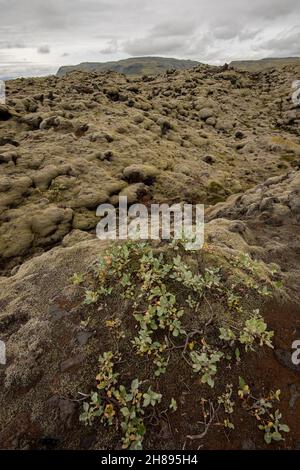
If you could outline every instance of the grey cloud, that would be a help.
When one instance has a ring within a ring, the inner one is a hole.
[[[131,40],[124,43],[123,47],[123,51],[130,55],[151,55],[170,54],[178,52],[182,49],[183,45],[181,40],[174,40],[173,38],[147,37],[142,38],[135,38]]]
[[[249,4],[248,10],[251,15],[258,18],[273,20],[279,17],[282,18],[291,14],[292,13],[297,11],[299,16],[300,9],[299,0],[263,0],[265,1],[257,0],[252,0]]]
[[[45,45],[43,45],[38,48],[38,53],[41,54],[49,54],[50,52],[50,50],[49,46]]]
[[[105,47],[103,47],[100,51],[101,54],[112,54],[118,51],[119,49],[119,44],[117,40],[116,40],[113,39],[106,42]]]
[[[197,32],[184,38],[182,37],[162,37],[152,38],[149,36],[142,38],[137,38],[123,45],[125,52],[132,55],[175,55],[180,58],[194,58],[200,61],[213,60],[217,58],[219,49],[211,32],[207,32],[205,33]]]
[[[213,28],[213,34],[216,39],[227,40],[231,39],[237,36],[241,30],[241,25],[236,23],[231,23],[229,22],[222,25],[222,24]]]
[[[299,37],[296,28],[300,23],[300,0],[131,0],[0,0],[0,48],[10,50],[12,63],[19,63],[22,71],[21,63],[25,58],[30,62],[46,60],[37,51],[38,44],[47,44],[52,53],[46,57],[60,65],[75,62],[105,60],[115,60],[132,55],[170,55],[182,58],[187,57],[202,61],[219,62],[240,57],[249,58],[267,54],[278,55],[299,55]],[[23,51],[18,45],[27,44]],[[63,55],[65,49],[69,52],[69,56]]]
[[[246,40],[253,39],[263,30],[259,29],[247,29],[247,28],[239,32],[238,36],[240,40]]]
[[[276,55],[287,56],[295,56],[300,55],[300,28],[297,30],[293,29],[289,31],[283,33],[278,36],[261,43],[257,49],[260,50],[262,49],[268,51],[268,55],[272,56]]]
[[[0,41],[0,47],[3,49],[23,49],[27,47],[25,44],[23,44],[16,42],[9,43],[7,42],[1,42],[1,39]]]
[[[180,21],[169,21],[158,24],[151,29],[150,34],[152,36],[163,37],[174,36],[172,37],[180,36],[184,36],[189,35],[195,31],[197,24],[195,20],[189,19],[184,19]]]
[[[213,29],[213,35],[216,39],[221,40],[228,40],[232,39],[237,38],[241,41],[245,40],[254,39],[259,33],[262,29],[250,29],[241,24],[237,23],[230,23],[217,26]]]

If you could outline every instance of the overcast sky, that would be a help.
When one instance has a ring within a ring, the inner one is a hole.
[[[158,55],[162,56],[193,59],[203,62],[218,64],[237,59],[245,59],[269,57],[300,56],[300,0],[0,0],[0,77],[23,75],[36,75],[54,73],[60,65],[79,63],[85,61],[101,61],[116,60],[132,56]]]

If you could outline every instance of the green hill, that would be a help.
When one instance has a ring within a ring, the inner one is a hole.
[[[101,72],[106,71],[113,71],[132,76],[151,75],[162,73],[169,69],[183,70],[191,68],[199,64],[199,62],[188,60],[181,60],[172,58],[152,57],[138,57],[136,58],[130,58],[118,61],[110,62],[87,62],[72,66],[64,66],[60,67],[57,73],[58,76],[62,76],[69,72],[76,70],[85,71]]]
[[[273,68],[279,68],[283,67],[287,65],[300,65],[300,57],[289,57],[287,58],[266,58],[258,60],[249,60],[233,61],[229,64],[232,68],[242,70],[256,72],[266,70]]]

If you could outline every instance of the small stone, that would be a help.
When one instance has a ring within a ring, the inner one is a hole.
[[[104,152],[96,155],[98,156],[95,158],[97,158],[102,161],[108,161],[110,162],[114,160],[114,153],[112,151],[108,150]]]
[[[218,119],[217,123],[216,124],[216,129],[224,131],[228,131],[232,129],[234,127],[234,123],[232,121],[224,119]]]
[[[274,205],[274,204],[279,202],[278,198],[276,197],[268,197],[264,198],[260,204],[259,210],[260,209],[261,211],[270,210]]]
[[[125,168],[123,171],[124,178],[130,183],[137,183],[142,182],[146,184],[153,184],[158,173],[158,170],[154,167],[150,165],[144,165],[134,164]]]
[[[203,161],[210,165],[212,165],[214,162],[215,164],[215,160],[212,156],[208,155],[204,157],[203,156]]]
[[[56,319],[61,319],[65,316],[67,312],[64,310],[60,308],[60,306],[59,306],[55,304],[49,306],[48,311],[49,314]]]
[[[70,400],[66,399],[60,399],[58,403],[60,415],[60,418],[63,423],[65,423],[66,427],[69,429],[71,428],[73,420],[75,416],[76,410],[76,404]]]
[[[83,331],[79,331],[76,336],[77,340],[80,345],[81,346],[85,346],[90,338],[94,335],[93,334],[92,332]]]
[[[61,362],[60,367],[60,368],[62,372],[66,372],[80,367],[84,360],[84,355],[80,353],[72,357]]]
[[[283,117],[284,123],[287,124],[291,124],[295,122],[297,118],[297,114],[296,110],[293,110],[286,112]]]
[[[235,132],[235,138],[238,139],[242,139],[246,137],[246,136],[242,131],[238,130]]]
[[[239,233],[241,234],[245,232],[246,230],[246,226],[243,222],[239,221],[235,221],[229,228],[229,231],[233,233]]]
[[[22,117],[21,123],[22,122],[28,126],[31,130],[35,130],[39,129],[40,125],[42,121],[43,120],[41,116],[40,116],[35,113],[31,113],[33,114],[28,114]]]
[[[215,117],[210,117],[206,120],[206,124],[212,126],[213,128],[216,124],[216,122],[217,122]]]
[[[200,119],[205,120],[209,118],[214,116],[214,112],[213,109],[209,108],[204,108],[199,111],[199,115]]]

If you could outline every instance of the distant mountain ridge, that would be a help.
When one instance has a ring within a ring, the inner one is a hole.
[[[65,66],[60,67],[57,73],[57,76],[62,76],[68,73],[76,70],[83,71],[101,72],[108,71],[113,71],[132,76],[151,75],[162,73],[170,69],[180,70],[189,69],[200,64],[199,62],[190,60],[183,60],[171,58],[157,57],[138,57],[134,58],[130,58],[117,61],[107,62],[89,62],[81,63],[77,65]]]
[[[285,58],[267,58],[256,60],[245,60],[233,61],[229,64],[231,68],[247,71],[253,72],[271,69],[272,68],[279,68],[283,67],[287,65],[300,65],[300,57],[289,57]]]

